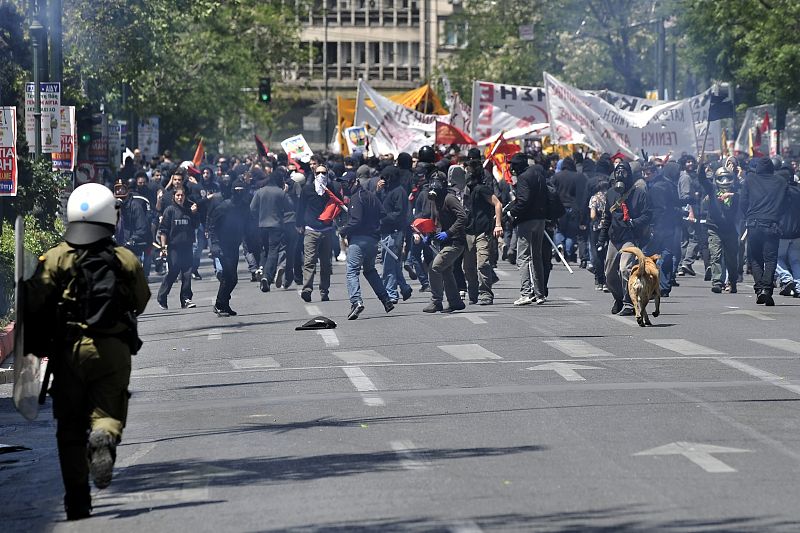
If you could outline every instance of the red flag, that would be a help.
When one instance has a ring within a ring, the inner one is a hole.
[[[768,111],[767,111],[761,125],[760,130],[761,133],[768,133],[770,130],[770,117]]]
[[[495,154],[499,153],[504,154],[509,157],[521,151],[521,147],[517,144],[508,141],[503,137],[503,133],[502,131],[496,140],[488,145],[485,151],[485,157],[488,159],[492,158]]]
[[[509,163],[506,154],[502,153],[497,153],[493,156],[492,160],[495,166],[498,170],[503,178],[507,183],[512,184],[513,182]]]
[[[418,218],[413,221],[411,225],[412,229],[419,233],[424,234],[428,234],[436,232],[436,225],[433,219],[427,218]]]
[[[254,135],[257,149],[260,156],[265,157],[267,156],[268,152],[268,150],[264,142],[260,139],[258,135]]]
[[[464,132],[455,126],[441,121],[436,121],[436,127],[435,140],[436,144],[476,145],[478,143]]]
[[[331,190],[326,188],[326,192],[329,198],[327,204],[318,218],[322,223],[330,224],[335,220],[342,210],[347,211],[347,207],[344,201],[337,196]]]
[[[199,167],[204,160],[205,156],[204,145],[202,137],[199,141],[192,161],[195,167]]]

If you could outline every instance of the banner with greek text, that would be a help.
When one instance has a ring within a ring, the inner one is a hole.
[[[524,130],[535,124],[550,122],[547,106],[547,95],[544,89],[540,87],[519,86],[483,81],[474,81],[473,85],[472,106],[472,137],[482,144],[489,138],[502,131],[517,130]]]
[[[9,107],[0,107],[0,196],[17,196],[17,180],[18,176],[16,140],[17,136],[17,126],[16,107],[11,106]]]
[[[74,170],[77,159],[77,154],[75,149],[76,127],[74,106],[60,106],[59,121],[60,150],[52,154],[53,171],[57,171],[61,170],[68,171]]]
[[[552,140],[553,144],[584,144],[596,151],[614,153],[618,151],[631,158],[639,157],[642,149],[650,155],[664,156],[670,153],[679,156],[684,153],[695,153],[697,146],[697,136],[689,100],[663,103],[642,111],[630,111],[617,108],[600,97],[565,84],[548,74],[544,73]]]

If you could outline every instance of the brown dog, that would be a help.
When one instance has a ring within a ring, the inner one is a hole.
[[[625,247],[620,252],[634,254],[638,260],[638,264],[632,267],[628,283],[628,291],[632,302],[634,306],[637,323],[642,327],[652,325],[646,311],[646,306],[652,298],[655,302],[654,317],[658,317],[660,312],[660,272],[656,262],[661,256],[657,255],[647,256],[637,247]]]

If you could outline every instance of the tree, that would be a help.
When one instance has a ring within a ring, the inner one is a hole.
[[[800,104],[800,86],[797,82],[800,77],[800,3],[794,0],[710,0],[699,2],[683,0],[679,22],[691,45],[692,54],[691,58],[696,68],[705,70],[715,78],[733,81],[737,86],[737,101],[751,105],[767,102],[782,102],[790,106]]]

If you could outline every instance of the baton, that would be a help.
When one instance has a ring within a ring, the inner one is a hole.
[[[45,405],[46,397],[52,372],[49,357],[46,365],[45,372],[41,387],[38,398],[38,405]]]
[[[397,261],[399,261],[399,259],[397,255],[381,240],[380,239],[380,244],[383,250]]]
[[[560,251],[554,243],[552,239],[549,235],[545,229],[544,234],[546,238],[547,238],[551,245],[558,255],[561,261],[572,275],[574,272],[569,265]]]

